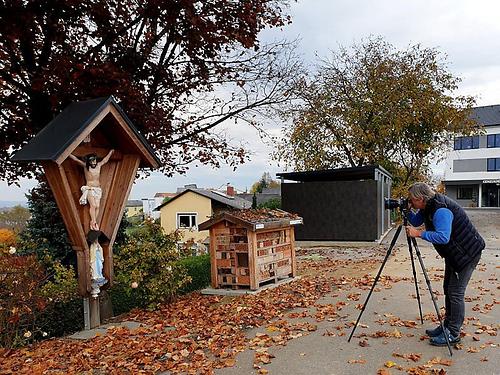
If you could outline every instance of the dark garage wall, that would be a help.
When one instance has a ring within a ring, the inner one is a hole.
[[[282,194],[282,208],[286,211],[299,214],[303,218],[304,224],[295,226],[295,236],[297,240],[339,240],[362,241],[375,241],[378,237],[377,213],[379,209],[377,205],[377,181],[370,180],[362,181],[330,181],[295,183],[285,183],[281,184]]]

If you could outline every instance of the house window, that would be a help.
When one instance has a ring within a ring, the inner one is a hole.
[[[454,140],[454,149],[457,150],[471,149],[475,149],[479,148],[479,136],[468,136],[466,137],[456,137]]]
[[[457,199],[472,199],[473,195],[473,190],[472,186],[459,186],[458,188],[457,195]]]
[[[491,135],[487,135],[487,148],[495,148],[500,147],[500,134],[489,134]]]
[[[196,230],[197,224],[197,219],[196,221],[197,214],[195,213],[177,213],[177,229],[195,228]]]
[[[500,158],[488,158],[487,161],[487,171],[500,171]]]

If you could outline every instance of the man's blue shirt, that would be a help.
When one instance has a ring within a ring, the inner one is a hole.
[[[453,216],[452,212],[447,208],[440,208],[436,210],[433,216],[434,231],[427,231],[422,232],[421,237],[425,240],[434,244],[447,244],[450,239]],[[408,220],[414,227],[418,227],[424,223],[424,218],[421,209],[415,213],[410,210],[408,214]]]

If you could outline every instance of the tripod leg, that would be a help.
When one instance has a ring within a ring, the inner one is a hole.
[[[414,259],[413,254],[411,236],[410,238],[407,234],[407,238],[409,253],[410,253],[412,269],[415,286],[416,291],[416,295],[418,303],[421,322],[422,325],[423,323],[423,317],[421,303],[419,291],[417,278]]]
[[[412,238],[412,241],[424,275],[424,277],[426,281],[437,316],[442,330],[445,332],[443,321],[439,312],[439,308],[438,308],[436,300],[433,293],[430,281],[428,277],[422,257],[415,238]],[[445,334],[445,337],[448,348],[451,356],[453,355],[448,335]]]
[[[365,309],[369,299],[380,277],[382,271],[397,241],[397,239],[402,229],[402,224],[397,229],[397,230],[386,253],[385,257],[379,270],[376,276],[373,284],[370,290],[362,308],[355,324],[348,339],[349,343],[357,327],[361,317]]]

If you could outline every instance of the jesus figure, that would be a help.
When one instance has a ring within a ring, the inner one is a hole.
[[[101,167],[108,162],[114,151],[112,148],[105,157],[99,162],[96,154],[90,154],[84,157],[86,161],[85,163],[77,157],[71,154],[68,156],[73,160],[83,167],[86,181],[86,185],[82,186],[81,189],[82,195],[79,200],[80,204],[83,205],[89,204],[90,219],[90,229],[95,230],[99,230],[99,226],[97,223],[97,219],[99,212],[100,204],[100,200],[102,196],[102,191],[99,179],[100,177]]]

